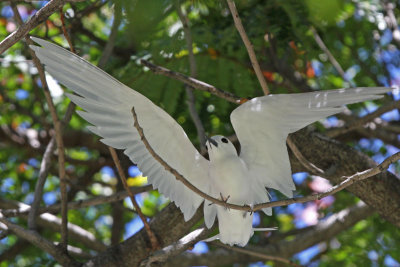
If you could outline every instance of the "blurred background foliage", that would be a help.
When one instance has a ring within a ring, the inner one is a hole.
[[[399,37],[393,36],[394,28],[386,18],[385,1],[371,0],[287,0],[237,0],[236,4],[247,33],[253,43],[264,74],[273,93],[292,93],[355,86],[398,86],[400,82]],[[194,144],[198,146],[198,138],[187,108],[184,84],[155,74],[140,65],[140,58],[179,72],[189,75],[188,52],[181,24],[172,0],[147,0],[96,1],[92,0],[65,5],[63,9],[67,28],[77,53],[95,64],[99,62],[116,18],[115,10],[122,13],[113,52],[105,67],[106,71],[124,83],[145,95],[172,115],[182,126]],[[0,201],[11,200],[31,204],[44,149],[53,133],[50,114],[42,92],[42,86],[25,43],[20,41],[0,56]],[[246,50],[233,24],[232,18],[224,1],[192,0],[180,2],[189,18],[199,79],[241,97],[254,97],[262,95],[262,91],[252,70]],[[395,227],[375,214],[334,238],[294,256],[295,261],[311,266],[400,266],[400,233]],[[86,199],[101,195],[112,195],[122,189],[106,147],[84,128],[88,124],[74,114],[64,133],[65,137],[70,200]],[[136,233],[143,226],[132,209],[131,202],[127,199],[120,203],[106,204],[69,211],[69,220],[92,233],[106,244],[114,244]],[[283,232],[316,224],[320,219],[360,201],[345,191],[318,201],[275,208],[272,218],[256,212],[254,224],[262,226],[278,226]],[[237,106],[207,93],[195,91],[197,110],[208,134],[233,135],[228,115]],[[15,236],[10,235],[0,241],[0,266],[55,265],[52,258],[36,248],[16,246],[19,241]],[[379,161],[399,150],[399,145],[368,136],[352,135],[339,139]],[[63,46],[69,47],[62,33],[60,13],[56,12],[43,24],[31,31],[32,35],[48,39]],[[331,186],[326,180],[303,173],[294,174],[298,195],[320,192]],[[151,218],[169,202],[154,190],[136,196],[145,215]],[[43,205],[59,203],[59,186],[56,157],[53,157],[51,169],[44,188]],[[18,27],[9,3],[3,1],[0,5],[0,40],[4,38]],[[64,115],[69,102],[60,86],[48,75],[49,86],[60,118]],[[17,5],[24,22],[48,2],[44,1],[22,2]],[[131,187],[146,184],[146,179],[135,166],[123,161]],[[312,28],[316,30],[345,72],[341,75],[315,41]],[[320,122],[313,126],[315,130],[323,132],[343,124],[342,117],[336,116]],[[353,113],[361,116],[376,110],[384,101],[351,106]],[[399,117],[398,109],[383,115],[381,119],[395,124]],[[56,241],[60,234],[44,228],[43,236]],[[201,242],[192,252],[205,253],[212,248]],[[25,225],[25,218],[13,218],[14,222]],[[8,254],[13,247],[19,251],[10,258]],[[389,170],[398,173],[399,167],[394,164]],[[250,266],[274,265],[273,261]],[[255,236],[250,243],[257,244],[260,236]],[[82,244],[72,241],[71,245],[83,248]],[[121,230],[114,233],[117,220]],[[271,191],[275,199],[282,197]],[[393,94],[391,98],[397,100],[399,95]],[[400,16],[396,7],[393,14]]]

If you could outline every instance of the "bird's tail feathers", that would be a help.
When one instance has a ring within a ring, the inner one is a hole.
[[[220,238],[220,235],[218,234],[216,235],[206,239],[202,240],[204,242],[211,242],[217,240],[221,239]]]
[[[271,231],[278,230],[278,228],[276,227],[272,227],[270,228],[253,228],[254,231]]]

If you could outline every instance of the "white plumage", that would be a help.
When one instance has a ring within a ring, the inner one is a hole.
[[[241,145],[241,152],[239,157],[233,145],[223,136],[215,136],[207,144],[210,160],[205,159],[194,147],[179,124],[174,119],[144,96],[124,85],[103,71],[67,50],[41,39],[31,38],[43,47],[31,46],[50,74],[65,86],[74,91],[78,95],[66,94],[70,99],[86,111],[77,111],[79,115],[92,124],[88,129],[102,137],[101,142],[118,149],[123,149],[125,154],[138,166],[151,184],[172,201],[182,210],[185,220],[189,220],[204,200],[181,183],[158,162],[154,159],[144,146],[134,125],[131,108],[134,107],[140,124],[149,143],[155,152],[169,165],[175,169],[200,190],[216,198],[229,196],[229,203],[251,205],[270,201],[265,187],[278,190],[291,198],[295,187],[291,177],[291,171],[286,146],[287,135],[315,121],[342,111],[343,105],[380,98],[379,94],[389,92],[391,88],[358,88],[285,95],[272,95],[254,98],[235,109],[231,115],[231,121]],[[227,210],[223,207],[205,201],[204,210],[205,222],[208,228],[212,226],[217,215],[220,233],[217,237],[226,244],[245,246],[254,232],[252,225],[252,214],[235,210]],[[263,209],[266,214],[271,215],[271,209]]]

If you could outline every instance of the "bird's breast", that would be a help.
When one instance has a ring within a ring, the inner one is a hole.
[[[227,157],[219,160],[210,162],[210,175],[213,182],[213,186],[212,190],[214,197],[219,198],[221,193],[224,198],[226,198],[229,196],[229,202],[237,204],[244,204],[251,193],[249,189],[247,178],[247,169],[245,163],[238,157]]]

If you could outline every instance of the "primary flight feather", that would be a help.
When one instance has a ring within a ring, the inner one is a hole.
[[[192,217],[204,199],[186,187],[152,157],[144,145],[134,125],[131,109],[135,108],[138,121],[151,147],[167,164],[176,170],[201,191],[213,197],[227,199],[228,203],[253,205],[270,201],[266,188],[272,188],[280,191],[288,197],[292,197],[294,188],[286,145],[287,135],[302,128],[315,121],[342,111],[343,105],[380,98],[383,93],[389,92],[391,88],[361,88],[343,89],[296,94],[272,95],[254,98],[235,109],[231,115],[231,121],[241,146],[241,152],[239,156],[234,146],[225,136],[214,136],[207,143],[209,154],[209,160],[205,159],[196,149],[190,141],[181,126],[169,115],[144,96],[121,83],[103,71],[76,55],[56,45],[38,38],[31,38],[43,47],[31,46],[50,74],[78,95],[68,94],[69,99],[86,111],[77,111],[79,115],[92,124],[88,129],[102,137],[101,142],[118,149],[123,149],[125,154],[139,167],[150,183],[179,207],[187,221]],[[207,227],[211,227],[217,216],[220,234],[215,237],[227,244],[245,246],[256,229],[252,227],[252,213],[229,209],[204,201],[204,216]],[[266,214],[271,215],[271,208],[263,209]]]

